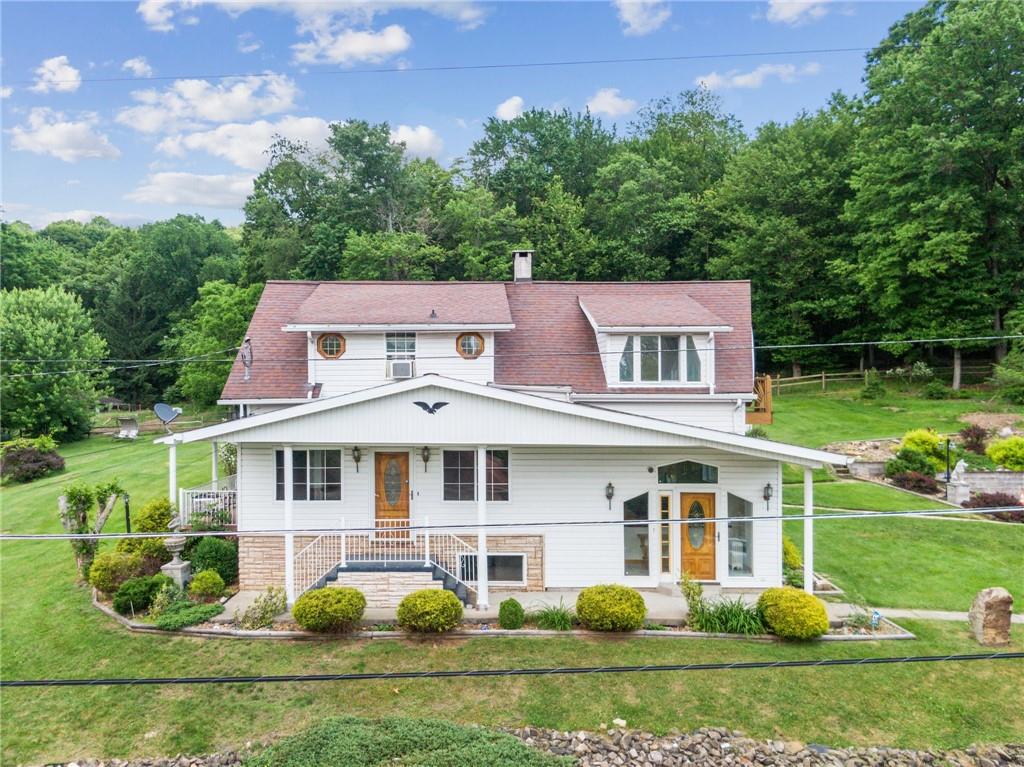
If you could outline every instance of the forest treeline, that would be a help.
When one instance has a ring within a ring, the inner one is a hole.
[[[267,279],[509,280],[513,248],[535,248],[534,278],[582,281],[751,279],[755,330],[759,344],[809,344],[825,342],[999,335],[1024,329],[1024,3],[934,0],[897,22],[866,59],[863,94],[835,94],[817,111],[762,125],[750,136],[713,93],[698,88],[649,103],[621,135],[587,112],[531,110],[510,121],[491,118],[465,157],[448,166],[407,156],[403,145],[390,142],[390,126],[355,119],[332,125],[325,150],[279,139],[269,150],[269,165],[258,177],[238,229],[186,215],[136,228],[117,227],[105,220],[56,222],[38,231],[18,222],[3,224],[3,298],[5,430],[75,432],[71,415],[47,416],[41,403],[107,388],[128,401],[149,403],[162,396],[214,402],[228,367],[215,352],[237,345]],[[994,354],[1008,376],[1024,379],[1021,345],[984,342],[922,347],[886,346],[886,357],[967,352]],[[757,355],[760,370],[855,363],[869,349],[784,349]],[[184,357],[210,353],[216,362],[18,377],[25,372],[85,370],[84,357],[126,360]]]

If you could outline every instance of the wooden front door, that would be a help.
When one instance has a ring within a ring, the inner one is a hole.
[[[695,580],[712,581],[716,580],[715,535],[715,525],[712,521],[701,524],[690,524],[680,525],[682,541],[681,549],[683,571]],[[681,518],[685,520],[710,519],[715,516],[715,495],[711,493],[681,493],[681,504],[680,508]]]
[[[375,517],[378,524],[391,520],[401,520],[405,521],[409,519],[409,455],[403,451],[393,453],[375,453]]]

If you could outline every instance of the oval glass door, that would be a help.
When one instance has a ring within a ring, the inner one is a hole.
[[[687,524],[687,533],[689,544],[692,549],[697,550],[703,546],[705,538],[705,524]],[[705,519],[707,515],[701,501],[693,501],[687,513],[687,519],[692,520]]]
[[[402,471],[397,460],[393,458],[389,459],[384,471],[383,482],[383,486],[386,503],[390,506],[396,505],[402,496]]]

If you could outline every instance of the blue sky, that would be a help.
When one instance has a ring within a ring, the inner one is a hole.
[[[490,116],[508,118],[529,107],[588,108],[625,133],[639,105],[702,82],[716,91],[749,132],[767,120],[788,121],[800,111],[817,109],[834,90],[860,91],[863,52],[738,56],[686,61],[419,73],[416,68],[453,65],[765,52],[873,46],[896,20],[921,3],[768,0],[764,2],[663,2],[659,0],[596,2],[325,2],[146,0],[134,2],[3,2],[0,6],[2,29],[2,194],[5,220],[23,219],[37,226],[62,218],[86,219],[97,212],[128,225],[193,211],[233,226],[242,220],[240,206],[265,160],[264,151],[275,133],[320,143],[329,122],[353,118],[390,123],[396,139],[405,140],[411,153],[449,163],[464,154]],[[402,68],[402,72],[370,73],[373,68]]]

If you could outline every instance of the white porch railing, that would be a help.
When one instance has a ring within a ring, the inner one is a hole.
[[[461,583],[465,583],[460,574],[460,559],[466,555],[475,555],[475,549],[458,536],[451,534],[430,534],[429,530],[409,530],[410,519],[376,520],[374,531],[354,533],[339,532],[319,536],[298,552],[294,559],[295,594],[299,595],[316,586],[337,567],[346,567],[351,563],[420,563],[426,567],[436,566]],[[424,517],[423,525],[428,525],[429,521]],[[468,589],[474,591],[473,587],[466,583]]]
[[[179,521],[181,526],[189,525],[224,526],[237,524],[237,475],[230,475],[201,486],[179,490]]]

